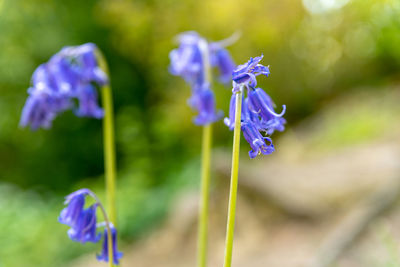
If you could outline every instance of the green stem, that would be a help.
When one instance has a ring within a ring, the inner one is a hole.
[[[104,151],[105,176],[106,184],[107,204],[110,216],[110,220],[116,225],[116,209],[115,198],[116,178],[115,155],[114,126],[113,117],[113,106],[110,86],[106,85],[102,89],[103,106],[105,114],[103,119]]]
[[[116,188],[116,163],[114,134],[113,107],[112,94],[110,82],[101,88],[103,107],[104,111],[103,126],[104,161],[107,205],[109,213],[109,220],[117,227],[116,214],[115,192]],[[99,67],[109,76],[108,66],[106,61],[100,50],[96,51]],[[111,231],[108,235],[109,260],[110,266],[113,266]]]
[[[116,175],[115,162],[115,149],[114,134],[113,111],[113,105],[112,100],[111,89],[109,85],[107,85],[102,88],[102,95],[104,112],[105,112],[103,121],[104,149],[105,178],[106,182],[106,187],[107,203],[110,219],[116,227],[116,215],[115,192]],[[112,235],[111,232],[112,231],[108,230],[108,242],[109,262],[109,266],[113,267]]]
[[[201,178],[201,192],[199,209],[198,230],[198,267],[206,267],[207,265],[208,222],[209,204],[210,180],[211,149],[212,141],[212,124],[211,123],[203,126],[202,149]],[[201,39],[199,43],[199,48],[201,52],[205,77],[203,79],[211,85],[212,79],[209,50],[208,44],[205,39]]]
[[[200,208],[199,213],[198,236],[198,267],[205,267],[207,264],[207,252],[208,230],[208,222],[209,202],[210,180],[210,169],[211,155],[212,133],[212,125],[211,124],[203,126],[202,149],[202,154],[201,177],[201,189]]]
[[[237,93],[236,98],[235,122],[233,144],[232,166],[231,173],[231,180],[228,210],[227,228],[226,235],[225,253],[224,260],[224,267],[231,267],[232,257],[233,242],[235,221],[236,205],[237,193],[238,182],[239,160],[240,139],[241,125],[241,116],[242,100],[243,88],[240,88],[239,92]]]

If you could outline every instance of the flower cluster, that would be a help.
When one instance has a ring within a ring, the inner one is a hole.
[[[171,51],[170,56],[171,63],[170,68],[170,72],[174,75],[180,76],[192,87],[192,95],[188,102],[191,107],[199,113],[197,117],[195,117],[194,122],[197,125],[205,125],[216,121],[222,118],[222,112],[216,110],[215,103],[215,97],[213,92],[210,87],[210,79],[209,77],[210,67],[218,67],[220,74],[220,81],[225,83],[230,81],[232,73],[235,65],[229,53],[224,47],[224,42],[219,42],[209,43],[195,32],[187,32],[177,36],[180,44],[178,48]]]
[[[72,241],[83,243],[90,242],[96,243],[100,241],[102,236],[97,230],[100,227],[106,225],[103,223],[98,224],[97,221],[96,210],[101,204],[93,193],[87,189],[81,189],[67,196],[64,204],[69,205],[61,211],[58,221],[71,227],[68,231],[68,235]],[[110,222],[109,224],[112,235],[113,263],[117,265],[119,264],[119,260],[122,256],[122,253],[117,251],[116,237],[117,231]],[[103,238],[103,248],[101,254],[97,255],[97,259],[108,262],[108,238],[107,227],[105,227]],[[85,199],[87,195],[92,196],[96,201],[95,203],[86,208],[85,207]]]
[[[241,129],[246,140],[250,145],[252,149],[249,153],[250,158],[254,158],[261,153],[266,155],[274,152],[274,148],[272,141],[269,137],[264,137],[261,133],[263,132],[267,135],[271,135],[275,130],[280,131],[284,130],[285,119],[282,118],[287,108],[283,104],[283,111],[279,114],[275,112],[274,107],[275,106],[271,98],[261,88],[257,88],[257,83],[256,76],[261,75],[268,76],[270,73],[269,68],[258,63],[262,60],[263,56],[260,57],[252,58],[245,64],[239,66],[234,70],[232,75],[233,85],[233,94],[230,103],[229,117],[224,119],[224,123],[228,126],[230,130],[234,130],[235,118],[235,104],[238,90],[242,90],[243,95],[241,117]],[[244,96],[244,90],[247,90],[247,97]]]
[[[61,51],[54,55],[48,62],[41,65],[37,68],[33,74],[31,82],[31,86],[28,90],[29,96],[23,109],[20,124],[23,127],[30,125],[31,129],[35,130],[41,127],[46,128],[51,127],[52,122],[57,115],[69,109],[75,109],[76,116],[81,116],[99,118],[103,118],[103,110],[99,107],[96,86],[101,86],[108,83],[108,77],[101,69],[98,64],[96,56],[96,52],[97,48],[95,44],[88,43],[78,46],[64,47]],[[74,108],[74,100],[79,101],[79,108]]]

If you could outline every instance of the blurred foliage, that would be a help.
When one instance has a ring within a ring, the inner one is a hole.
[[[0,202],[0,225],[5,229],[0,236],[0,266],[56,266],[86,251],[99,249],[96,245],[83,246],[68,241],[63,226],[56,223],[57,214],[61,209],[62,196],[79,187],[91,187],[101,194],[103,185],[102,176],[103,170],[101,121],[78,118],[68,112],[57,118],[52,129],[34,132],[17,128],[20,112],[26,98],[32,71],[63,46],[94,42],[101,48],[109,61],[115,105],[119,177],[119,211],[121,234],[126,240],[136,239],[160,223],[174,194],[185,186],[197,186],[200,130],[190,122],[193,114],[185,103],[191,91],[179,77],[168,74],[169,52],[174,47],[173,38],[177,33],[194,29],[211,40],[223,39],[235,32],[241,32],[242,38],[229,48],[237,64],[245,62],[250,56],[265,55],[264,63],[271,65],[271,76],[267,79],[260,79],[260,86],[266,89],[279,105],[288,104],[287,123],[293,125],[320,111],[327,102],[361,90],[374,96],[380,95],[380,88],[399,82],[400,54],[400,0],[356,0],[350,1],[296,0],[266,1],[222,0],[186,1],[164,0],[67,1],[57,0],[0,0],[0,172],[1,187]],[[386,103],[378,101],[366,102],[356,111],[344,102],[340,104],[341,113],[327,112],[328,119],[321,126],[324,130],[315,135],[314,143],[338,145],[349,144],[376,136],[380,128],[388,126],[393,118],[390,111],[394,104],[382,110]],[[230,146],[232,134],[219,122],[215,128],[215,146]],[[231,89],[215,83],[215,88],[219,108],[227,111]]]

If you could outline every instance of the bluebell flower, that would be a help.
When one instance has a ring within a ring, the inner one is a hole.
[[[85,199],[86,195],[90,194],[90,190],[86,189],[81,189],[66,196],[64,204],[69,205],[61,211],[58,221],[71,227],[72,228],[68,230],[68,234],[71,240],[82,243],[89,242],[97,242],[101,239],[101,234],[97,234],[96,227],[97,222],[96,211],[98,204],[96,203],[85,209]]]
[[[171,61],[169,69],[172,75],[180,76],[192,87],[192,95],[188,102],[192,108],[200,113],[194,119],[195,125],[205,125],[219,120],[222,116],[222,112],[216,110],[214,93],[210,90],[210,82],[207,78],[205,66],[216,66],[220,71],[220,80],[225,82],[231,79],[231,74],[235,66],[229,54],[221,42],[209,43],[202,37],[194,31],[182,33],[178,36],[179,48],[172,50],[169,56]]]
[[[232,76],[232,80],[237,84],[244,84],[248,85],[254,88],[257,84],[256,76],[260,75],[264,75],[268,77],[270,73],[269,68],[268,66],[264,66],[258,63],[262,60],[263,56],[262,54],[260,57],[250,58],[250,59],[246,64],[240,65],[233,71]]]
[[[86,192],[81,190],[82,191],[76,192],[67,196],[65,202],[63,203],[68,205],[68,206],[62,210],[58,219],[60,223],[65,224],[73,228],[77,226],[79,220],[84,209]]]
[[[117,238],[116,240],[117,233],[116,229],[112,226],[110,226],[112,235],[112,241],[113,259],[113,263],[116,265],[120,264],[119,263],[119,259],[123,257],[123,253],[118,251],[117,246]],[[105,228],[103,238],[103,243],[102,250],[100,255],[97,255],[97,260],[102,261],[108,262],[109,261],[108,242],[108,233],[107,228]]]
[[[72,241],[83,243],[90,242],[96,243],[100,241],[102,237],[102,234],[97,232],[99,227],[104,227],[109,224],[112,232],[112,235],[114,264],[118,264],[119,259],[122,257],[122,253],[117,251],[116,240],[116,230],[110,221],[109,222],[105,213],[105,210],[98,198],[93,192],[88,189],[80,189],[66,196],[64,204],[68,206],[62,210],[58,219],[60,223],[68,225],[71,228],[66,232]],[[97,256],[98,260],[108,261],[107,230],[105,230],[104,233],[103,247],[102,254]],[[96,211],[99,206],[106,221],[106,222],[97,223]],[[85,200],[86,196],[91,196],[96,202],[85,209]]]
[[[97,243],[101,238],[101,234],[97,232],[97,223],[96,210],[98,205],[99,204],[95,203],[82,211],[79,217],[75,226],[68,230],[68,235],[72,241],[83,243],[90,242]]]
[[[254,124],[250,122],[243,122],[241,125],[241,129],[243,133],[245,139],[250,145],[252,149],[249,153],[250,158],[254,158],[261,153],[265,155],[271,154],[275,150],[272,141],[269,137],[263,137]],[[268,145],[265,141],[266,139],[269,143]]]
[[[91,117],[95,118],[100,119],[104,116],[104,112],[103,109],[98,106],[97,102],[98,96],[97,92],[95,88],[89,84],[88,85],[82,86],[82,87],[78,93],[79,104],[79,108],[76,112],[77,117],[78,116],[87,117]]]
[[[22,112],[20,126],[25,127],[29,125],[33,131],[41,127],[45,128],[49,128],[57,115],[69,109],[75,109],[75,113],[79,116],[83,116],[97,118],[103,118],[103,111],[98,105],[96,86],[102,86],[108,83],[108,78],[98,65],[96,57],[96,45],[89,43],[80,46],[70,47],[65,47],[59,52],[52,56],[48,62],[41,65],[37,68],[32,77],[31,86],[28,90],[29,95]],[[76,110],[74,106],[74,100],[79,101],[79,109]]]
[[[257,83],[256,76],[263,74],[269,76],[269,68],[259,64],[263,56],[252,58],[246,64],[238,66],[233,73],[233,94],[230,102],[229,117],[224,119],[224,123],[228,126],[230,130],[234,130],[235,120],[236,99],[238,95],[238,90],[242,90],[243,99],[242,101],[241,124],[241,129],[246,140],[250,145],[252,149],[249,153],[250,158],[253,158],[260,154],[269,155],[275,150],[272,141],[269,137],[264,137],[261,133],[268,135],[272,134],[276,131],[283,131],[286,121],[282,116],[285,114],[286,108],[285,104],[281,113],[276,113],[274,109],[274,104],[271,98],[260,88],[253,88]],[[247,97],[244,96],[247,92]]]
[[[282,117],[286,111],[286,107],[284,104],[282,107],[282,112],[278,114],[274,109],[274,104],[270,96],[265,93],[265,91],[260,88],[251,89],[251,88],[248,93],[248,97],[249,101],[248,105],[252,113],[257,113],[261,117],[261,121],[259,127],[265,131],[269,134],[273,134],[274,130],[283,131],[284,129],[284,125],[286,121]]]
[[[180,76],[187,82],[192,86],[196,85],[200,85],[204,83],[204,67],[202,53],[200,49],[200,43],[203,39],[195,32],[190,31],[179,35],[178,40],[180,44],[179,48],[172,50],[169,55],[171,63],[169,70],[171,74],[175,75]]]
[[[235,68],[236,66],[229,52],[223,47],[219,43],[211,43],[210,46],[210,52],[211,58],[210,56],[211,65],[218,68],[218,69],[220,73],[220,77],[219,78],[222,83],[227,83],[232,80],[232,72]]]
[[[234,129],[235,121],[236,103],[236,99],[238,95],[239,94],[234,93],[231,97],[229,109],[229,117],[224,118],[224,124],[229,127],[230,131]],[[241,119],[246,116],[246,110],[244,109],[245,105],[242,105]],[[242,97],[242,102],[244,102],[244,94]]]
[[[222,111],[217,111],[215,107],[215,99],[213,91],[209,88],[208,84],[203,84],[202,87],[196,89],[192,96],[189,100],[189,105],[194,109],[198,111],[198,115],[194,119],[194,123],[197,125],[205,125],[216,121],[220,119],[223,115]]]

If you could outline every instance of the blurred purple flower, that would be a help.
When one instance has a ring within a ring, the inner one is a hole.
[[[219,80],[226,82],[230,80],[232,72],[235,66],[227,50],[225,50],[222,42],[209,43],[196,32],[191,31],[183,33],[178,36],[179,47],[171,51],[169,56],[171,61],[169,69],[171,74],[180,76],[192,87],[192,95],[188,102],[190,106],[200,113],[194,120],[195,125],[205,125],[214,122],[222,117],[221,111],[216,111],[214,94],[210,88],[210,82],[207,78],[205,66],[214,66],[218,67],[221,75]]]
[[[117,238],[116,240],[117,233],[116,229],[112,226],[110,226],[112,235],[112,241],[113,259],[113,263],[116,265],[120,264],[119,263],[119,259],[123,257],[123,253],[118,251],[117,246]],[[109,260],[108,241],[108,232],[106,227],[104,230],[102,251],[100,255],[97,255],[97,260],[102,261],[108,262]]]
[[[223,47],[218,43],[211,43],[210,46],[210,55],[211,66],[216,66],[219,70],[220,74],[220,78],[219,78],[222,83],[227,83],[231,81],[232,77],[232,72],[235,68],[236,66],[229,52]]]
[[[101,234],[97,232],[97,224],[96,209],[98,205],[97,202],[81,212],[79,217],[75,226],[68,230],[68,235],[72,241],[83,243],[90,242],[97,243],[101,238]]]
[[[171,74],[182,77],[187,82],[192,86],[196,85],[200,85],[204,83],[204,66],[203,59],[199,44],[203,39],[195,32],[186,32],[178,35],[178,40],[180,44],[178,48],[171,51],[169,55],[171,63],[169,70]]]
[[[46,128],[50,128],[55,117],[66,110],[73,108],[74,99],[77,99],[79,103],[79,108],[76,112],[77,116],[82,116],[98,118],[102,118],[103,114],[102,110],[98,105],[96,88],[95,85],[101,86],[107,84],[108,80],[107,76],[98,65],[96,58],[96,46],[91,43],[87,43],[80,46],[66,47],[59,52],[52,56],[48,62],[39,66],[35,71],[32,77],[32,85],[28,91],[29,95],[22,112],[20,122],[20,126],[25,127],[29,125],[33,131],[41,127]]]
[[[85,201],[85,194],[83,191],[81,192],[78,191],[74,193],[67,196],[65,202],[63,203],[68,205],[68,206],[62,210],[58,219],[60,223],[65,224],[73,228],[78,226],[77,225],[79,220],[84,209]]]
[[[194,123],[197,125],[203,125],[217,121],[223,117],[222,111],[216,111],[215,106],[215,99],[213,91],[209,88],[208,84],[203,84],[202,88],[197,88],[188,102],[191,107],[200,113],[194,118]]]
[[[104,208],[95,194],[88,189],[80,189],[66,196],[64,204],[69,205],[62,210],[58,219],[60,223],[68,225],[71,228],[67,231],[69,238],[73,241],[82,243],[91,242],[96,243],[101,240],[102,234],[97,232],[99,227],[104,227],[106,228],[107,222],[102,222],[98,224],[97,221],[96,211],[99,206],[104,213]],[[122,253],[117,251],[116,240],[116,230],[110,221],[108,222],[112,232],[114,263],[118,265],[118,260],[122,257]],[[108,261],[107,232],[105,229],[104,235],[102,255],[96,255],[98,260]],[[85,197],[88,195],[94,198],[96,202],[85,209]]]

